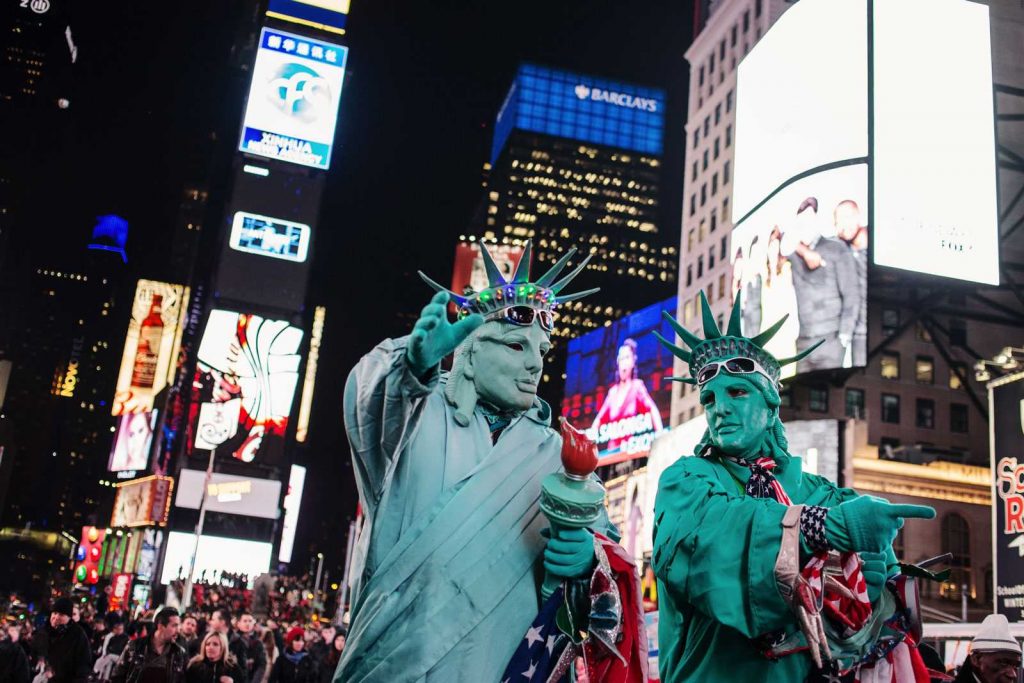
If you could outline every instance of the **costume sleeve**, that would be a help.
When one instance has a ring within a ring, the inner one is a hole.
[[[356,476],[362,498],[368,505],[375,505],[381,496],[400,453],[415,430],[420,407],[438,381],[436,369],[423,381],[414,376],[405,358],[407,337],[394,340],[387,339],[361,359],[349,375],[344,392],[344,409],[345,423],[356,471]]]
[[[656,499],[653,565],[659,579],[677,601],[687,603],[707,617],[737,630],[749,638],[773,631],[792,622],[791,612],[777,590],[774,569],[782,538],[782,519],[787,507],[772,500],[743,497],[729,493],[712,475],[702,473],[685,458],[666,470],[661,478]]]
[[[842,301],[840,317],[839,333],[852,338],[860,309],[860,303],[861,292],[855,259],[849,247],[844,244],[838,246],[835,262],[838,290]]]

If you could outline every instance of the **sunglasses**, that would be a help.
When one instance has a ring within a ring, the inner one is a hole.
[[[556,315],[552,311],[534,309],[528,306],[520,305],[507,307],[488,314],[485,319],[489,321],[500,320],[519,326],[531,326],[535,319],[539,318],[541,328],[546,331],[552,331]]]
[[[756,373],[761,375],[774,384],[776,382],[762,365],[752,359],[743,357],[736,357],[724,361],[707,363],[697,374],[697,385],[702,386],[718,375],[722,369],[731,374],[738,375]]]

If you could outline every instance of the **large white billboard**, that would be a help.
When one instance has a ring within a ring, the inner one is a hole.
[[[866,0],[803,0],[786,11],[739,65],[737,77],[732,217],[735,223],[784,183],[814,169],[851,159],[867,157],[868,149],[867,13]]]
[[[325,42],[265,27],[262,31],[248,96],[239,149],[243,152],[321,169],[329,168],[348,49],[343,46]]]
[[[271,563],[272,547],[270,543],[239,539],[204,535],[200,539],[195,565],[195,576],[198,581],[205,576],[206,580],[213,581],[223,573],[243,574],[250,577],[250,585],[255,577],[268,571]],[[187,578],[195,544],[195,533],[173,531],[168,534],[165,558],[160,582],[165,585],[174,580]]]
[[[876,264],[998,286],[998,223],[989,8],[984,4],[962,0],[888,0],[874,2],[874,260]]]
[[[246,516],[274,519],[278,518],[281,486],[280,481],[218,473],[212,473],[210,482],[206,489],[206,510]],[[178,482],[175,503],[177,507],[196,509],[200,507],[204,491],[205,471],[182,468]]]
[[[291,465],[288,487],[283,503],[284,513],[281,541],[278,558],[280,562],[289,563],[291,560],[304,487],[306,468],[299,465]]]

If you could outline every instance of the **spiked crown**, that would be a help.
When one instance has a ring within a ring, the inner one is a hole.
[[[778,360],[763,347],[779,330],[788,318],[788,314],[767,329],[750,338],[744,337],[741,330],[742,311],[740,293],[735,297],[727,329],[724,334],[719,328],[703,291],[699,295],[704,333],[704,339],[689,331],[667,312],[663,310],[663,316],[690,350],[678,346],[663,337],[655,330],[657,339],[677,357],[688,363],[691,377],[673,379],[694,385],[701,369],[710,362],[739,357],[749,358],[760,364],[778,385],[782,366],[799,361],[816,349],[824,340],[819,341],[793,357]]]
[[[530,282],[530,264],[532,253],[532,242],[528,239],[515,272],[510,280],[506,281],[483,243],[479,244],[488,279],[488,287],[481,291],[465,294],[456,293],[440,285],[420,271],[419,276],[436,291],[445,292],[456,306],[460,318],[475,313],[486,315],[511,306],[526,306],[539,310],[554,311],[561,304],[576,300],[599,291],[595,288],[571,294],[561,295],[561,291],[585,268],[591,257],[587,255],[572,271],[560,279],[555,281],[578,250],[572,247],[542,276],[534,282]]]

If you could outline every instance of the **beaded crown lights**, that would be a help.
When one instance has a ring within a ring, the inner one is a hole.
[[[779,330],[788,318],[788,314],[773,325],[751,338],[743,337],[741,330],[742,312],[740,294],[736,296],[727,328],[724,334],[719,328],[703,291],[699,294],[704,332],[704,339],[685,328],[665,310],[663,316],[690,350],[682,348],[667,340],[655,330],[654,334],[658,340],[676,356],[689,364],[690,378],[672,378],[690,384],[696,384],[696,378],[703,367],[710,362],[727,360],[738,357],[748,358],[758,362],[768,373],[778,386],[782,366],[799,361],[811,353],[822,343],[823,339],[796,355],[785,359],[777,359],[763,347]]]
[[[436,291],[447,293],[451,302],[457,306],[459,319],[474,313],[486,316],[511,306],[527,306],[537,310],[556,311],[559,305],[576,300],[599,291],[595,288],[571,294],[561,295],[561,291],[585,268],[590,259],[588,254],[570,273],[555,281],[578,250],[571,248],[542,276],[534,282],[530,281],[530,263],[532,252],[532,243],[528,239],[515,272],[510,280],[506,281],[484,244],[479,244],[488,279],[488,287],[481,291],[461,294],[452,291],[440,285],[420,271],[419,276]]]

